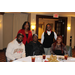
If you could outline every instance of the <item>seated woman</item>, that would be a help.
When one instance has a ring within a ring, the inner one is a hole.
[[[63,39],[62,41],[62,36],[58,36],[56,42],[52,44],[50,52],[52,53],[50,54],[57,55],[61,55],[68,54],[68,52],[66,46],[62,43]]]
[[[44,49],[41,43],[39,42],[38,41],[38,36],[39,35],[35,34],[33,36],[33,42],[32,40],[29,44],[28,43],[26,48],[27,52],[27,56],[40,55],[44,54],[44,52],[45,54]]]

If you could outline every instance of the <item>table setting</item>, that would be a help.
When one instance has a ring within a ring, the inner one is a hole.
[[[18,59],[19,60],[12,61],[15,62],[75,62],[75,58],[74,57],[70,57],[67,55],[61,56],[63,55],[48,55],[42,54],[44,55],[38,55],[30,56]]]

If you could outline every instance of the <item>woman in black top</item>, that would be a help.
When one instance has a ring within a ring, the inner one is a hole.
[[[62,36],[58,36],[56,42],[52,44],[51,49],[50,50],[51,54],[60,55],[68,54],[67,48],[66,47],[62,42]]]

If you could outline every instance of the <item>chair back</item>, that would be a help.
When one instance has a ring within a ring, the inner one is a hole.
[[[7,63],[6,51],[7,48],[2,49],[5,51],[5,55],[6,61]]]
[[[72,57],[72,47],[70,46],[66,46],[66,47],[68,51],[68,55]]]

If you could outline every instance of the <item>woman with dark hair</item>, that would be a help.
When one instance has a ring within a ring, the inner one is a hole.
[[[51,49],[50,50],[51,54],[56,55],[61,55],[68,54],[68,52],[66,46],[62,43],[63,39],[62,36],[58,36],[56,42],[52,44]]]
[[[22,33],[24,35],[23,40],[23,42],[26,48],[26,46],[31,40],[32,42],[32,32],[30,30],[30,24],[27,20],[26,23],[25,21],[22,27],[23,28],[19,30],[18,33]],[[25,50],[26,50],[26,49],[25,48]]]
[[[46,30],[45,31],[42,35],[41,42],[43,44],[44,50],[46,55],[50,55],[51,53],[50,52],[50,48],[52,44],[54,39],[56,40],[57,38],[57,34],[56,33],[52,31],[51,26],[52,25],[48,23],[46,26]]]

